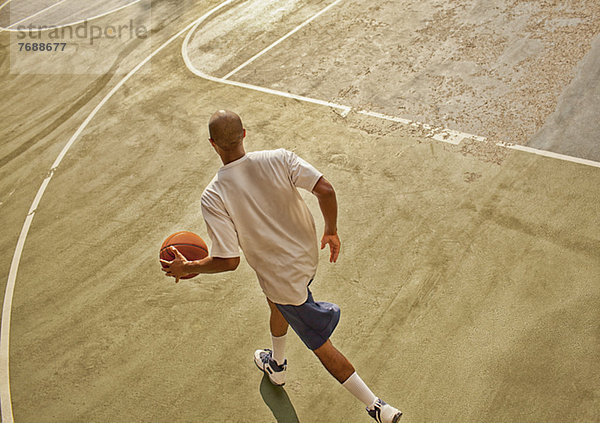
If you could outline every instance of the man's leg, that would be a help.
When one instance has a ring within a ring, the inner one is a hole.
[[[330,340],[327,340],[321,347],[317,348],[314,352],[326,369],[351,393],[368,407],[373,405],[377,398],[357,374],[353,366],[345,356],[334,347]]]
[[[260,349],[255,351],[254,360],[258,368],[267,374],[272,383],[276,385],[281,386],[285,384],[285,376],[287,368],[287,362],[285,359],[285,344],[287,331],[289,325],[275,304],[267,298],[271,310],[270,319],[270,329],[272,341],[272,350],[266,349]]]
[[[289,325],[275,304],[267,298],[271,310],[270,319],[270,329],[272,338],[273,358],[279,366],[285,362],[285,344],[286,336]]]
[[[283,316],[279,310],[273,302],[267,298],[267,301],[271,310],[270,321],[270,328],[272,336],[278,337],[286,335],[288,328],[288,323]]]
[[[320,347],[313,351],[330,374],[343,384],[355,371],[355,369],[345,356],[334,347],[330,340],[328,340]]]
[[[395,423],[399,420],[402,413],[398,410],[377,398],[355,371],[353,366],[344,355],[335,348],[329,339],[320,347],[313,351],[324,366],[349,392],[366,405],[370,416],[379,422],[386,422]]]

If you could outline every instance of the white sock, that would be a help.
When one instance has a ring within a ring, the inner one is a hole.
[[[359,376],[355,371],[342,385],[353,395],[362,402],[368,407],[372,406],[377,399],[377,398]]]
[[[285,358],[285,349],[286,335],[278,337],[271,335],[272,339],[272,344],[273,358],[278,365],[283,365]]]

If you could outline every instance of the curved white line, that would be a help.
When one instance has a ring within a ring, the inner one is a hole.
[[[10,326],[12,302],[15,284],[21,257],[27,236],[39,204],[52,177],[66,154],[88,124],[103,106],[136,72],[153,58],[158,53],[192,27],[235,0],[227,0],[207,12],[199,18],[188,25],[170,38],[143,60],[135,67],[113,87],[92,111],[69,140],[60,153],[52,166],[48,175],[44,180],[38,191],[23,225],[12,260],[5,292],[0,332],[0,404],[3,423],[14,423],[10,387],[9,354]]]
[[[1,33],[4,29],[5,30],[11,31],[10,28],[20,23],[39,15],[46,11],[51,9],[57,6],[66,1],[67,0],[61,0],[56,3],[49,6],[37,12],[14,23],[5,28],[0,27],[0,31]]]
[[[192,63],[188,53],[188,45],[192,35],[203,21],[198,21],[187,34],[182,45],[182,56],[187,67],[191,72],[204,79],[212,81],[253,90],[265,93],[298,100],[330,107],[337,109],[342,110],[342,116],[346,116],[351,111],[351,107],[331,102],[298,95],[286,92],[280,91],[258,86],[216,77],[206,74],[195,67]]]
[[[182,55],[187,68],[196,75],[207,80],[253,90],[265,93],[326,106],[342,110],[342,116],[346,116],[351,111],[352,107],[272,89],[226,79],[283,41],[340,1],[336,0],[291,31],[224,76],[220,78],[209,75],[201,71],[194,66],[188,54],[188,45],[193,34],[202,21],[198,21],[188,33],[182,45]],[[425,137],[438,141],[457,145],[467,139],[481,142],[486,141],[485,137],[454,130],[447,128],[433,126],[425,123],[365,110],[356,110],[357,113],[381,119],[409,125],[427,131]],[[498,146],[538,155],[595,167],[600,167],[600,162],[551,152],[514,144],[497,143]]]
[[[81,20],[56,26],[50,26],[47,28],[39,28],[41,29],[34,28],[34,31],[48,31],[58,29],[83,23],[87,21],[88,22],[105,16],[119,11],[123,9],[133,5],[141,1],[142,0],[133,0],[131,2],[119,7],[89,18],[81,19]],[[0,27],[0,32],[4,31],[13,32],[19,32],[19,29],[12,29],[10,28],[20,22],[16,22],[18,23],[12,24],[8,27]],[[34,15],[24,19],[25,20],[30,19]]]
[[[0,6],[0,10],[6,6],[7,4],[11,2],[11,0],[7,0],[1,5]]]

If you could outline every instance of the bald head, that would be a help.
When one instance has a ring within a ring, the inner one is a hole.
[[[225,110],[219,110],[210,117],[209,124],[209,129],[210,137],[218,147],[225,151],[230,151],[235,149],[241,144],[244,137],[244,130],[242,122],[239,116],[233,112]]]

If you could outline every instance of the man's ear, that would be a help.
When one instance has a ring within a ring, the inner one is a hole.
[[[243,137],[241,138],[245,138],[246,136],[246,130],[244,127],[243,132]]]
[[[217,153],[218,154],[219,152],[218,147],[214,140],[211,138],[208,139],[210,143],[213,148]]]

